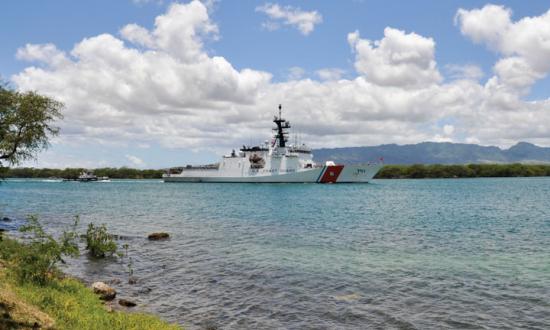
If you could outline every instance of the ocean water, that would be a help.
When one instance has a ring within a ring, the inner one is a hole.
[[[215,326],[224,329],[550,329],[550,178],[504,178],[494,179],[380,180],[366,185],[269,184],[168,184],[157,181],[115,181],[108,183],[44,182],[37,180],[9,180],[0,185],[0,214],[19,220],[30,214],[38,214],[49,230],[55,231],[71,223],[73,215],[80,214],[82,231],[88,222],[105,223],[111,232],[124,236],[120,244],[127,243],[138,285],[128,285],[128,265],[113,260],[95,261],[83,256],[68,263],[64,270],[88,281],[121,279],[121,284],[115,284],[120,296],[137,301],[140,309],[156,313],[165,319],[195,329]],[[172,238],[162,242],[150,242],[144,237],[154,231],[168,231]]]

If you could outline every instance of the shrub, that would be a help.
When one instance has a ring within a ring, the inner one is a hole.
[[[3,260],[8,261],[12,259],[14,255],[18,252],[20,248],[20,244],[14,240],[9,239],[8,237],[4,238],[2,232],[0,232],[0,259]]]
[[[76,241],[77,235],[75,229],[78,223],[78,218],[75,218],[72,231],[64,231],[59,240],[54,239],[53,236],[45,232],[38,220],[37,216],[28,216],[26,225],[21,227],[19,231],[32,234],[30,241],[24,248],[13,250],[14,245],[11,246],[12,250],[3,255],[8,260],[16,264],[15,271],[18,279],[22,282],[29,282],[41,285],[46,284],[50,278],[56,275],[56,264],[60,262],[64,263],[63,256],[70,256],[75,257],[79,255],[79,251]]]
[[[86,244],[86,248],[91,256],[97,258],[103,258],[108,255],[111,256],[117,252],[117,246],[112,235],[108,233],[105,224],[96,227],[93,223],[89,223],[87,231],[84,237]]]

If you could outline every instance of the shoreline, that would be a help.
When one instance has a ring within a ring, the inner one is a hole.
[[[550,177],[550,164],[532,164],[512,163],[508,164],[488,163],[486,164],[411,164],[407,165],[387,164],[377,173],[374,179],[403,179],[444,178],[486,178],[509,177]],[[79,168],[53,169],[45,168],[2,168],[0,172],[5,179],[69,179],[76,178],[83,169]],[[140,180],[161,179],[165,169],[133,169],[132,168],[98,168],[91,170],[96,176],[106,177],[117,180],[122,179]]]
[[[164,321],[157,315],[151,313],[131,310],[131,307],[123,307],[123,303],[128,301],[119,298],[108,301],[104,300],[87,285],[85,281],[61,271],[56,267],[55,271],[49,275],[49,280],[43,284],[19,281],[16,274],[21,266],[9,258],[10,254],[31,252],[30,247],[3,231],[0,234],[0,328],[15,329],[22,327],[39,327],[45,329],[94,329],[98,328],[125,329],[129,328],[150,329],[166,329],[170,330],[183,329],[181,326]]]

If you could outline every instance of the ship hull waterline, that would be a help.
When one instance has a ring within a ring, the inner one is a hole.
[[[172,175],[165,175],[163,178],[164,182],[194,182],[217,183],[369,183],[383,165],[381,164],[362,164],[360,165],[329,165],[317,168],[309,169],[291,173],[273,174],[265,174],[261,173],[244,176],[223,176],[216,170],[194,170],[184,171],[180,174]]]

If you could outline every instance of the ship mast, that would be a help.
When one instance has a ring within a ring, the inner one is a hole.
[[[286,147],[286,143],[288,139],[288,132],[285,130],[291,127],[289,122],[282,118],[282,106],[283,105],[279,104],[279,117],[275,116],[273,121],[277,126],[278,127],[272,129],[277,132],[276,133],[275,137],[279,147],[282,148]]]

